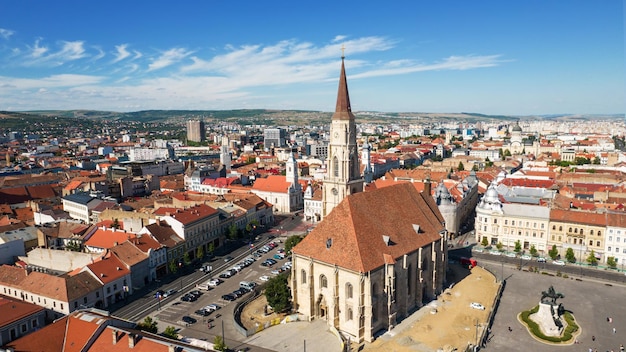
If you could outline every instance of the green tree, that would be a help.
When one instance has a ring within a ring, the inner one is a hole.
[[[288,238],[287,239],[285,242],[285,250],[287,254],[291,254],[291,252],[292,248],[296,246],[297,244],[301,242],[303,238],[301,236],[297,235],[293,235]]]
[[[614,259],[616,258],[611,256],[607,258],[607,266],[613,269],[615,269],[617,266],[617,261]]]
[[[120,226],[119,222],[117,218],[115,218],[111,226],[111,228],[115,229],[119,229],[120,227]]]
[[[167,326],[163,332],[162,331],[162,335],[166,337],[171,339],[178,340],[178,334],[176,328],[172,326]]]
[[[586,260],[590,265],[597,265],[598,263],[598,261],[596,257],[595,256],[595,252],[593,249],[588,256]]]
[[[210,243],[209,243],[208,247],[208,251],[211,256],[213,255],[215,250],[215,246],[213,242],[212,242]]]
[[[228,232],[227,237],[232,240],[236,240],[238,238],[239,234],[239,230],[236,224],[231,224],[228,228]]]
[[[204,256],[204,251],[203,246],[198,246],[196,250],[196,258],[198,259],[202,259]]]
[[[154,320],[149,316],[147,316],[143,321],[143,322],[138,323],[138,327],[140,331],[141,330],[156,334],[158,331],[157,322]]]
[[[183,261],[185,265],[189,265],[191,263],[190,256],[188,252],[185,252],[183,255]]]
[[[593,160],[592,164],[593,163],[595,165],[600,165],[601,161],[599,157],[597,155]]]
[[[265,296],[269,305],[277,312],[282,312],[289,308],[290,304],[290,291],[287,284],[287,275],[281,274],[270,279],[267,283],[265,290]]]
[[[503,156],[505,157],[509,157],[512,156],[511,151],[508,149],[507,148],[504,152]]]
[[[75,241],[70,241],[70,242],[66,244],[65,248],[70,251],[74,251],[79,252],[81,251],[81,246],[79,242]]]
[[[574,251],[571,247],[567,249],[566,252],[565,256],[567,261],[570,263],[574,263],[576,262],[576,258],[574,252]]]
[[[549,250],[548,254],[552,260],[556,260],[558,256],[558,250],[556,246],[556,245],[553,244],[552,248]]]
[[[458,171],[464,171],[464,166],[463,162],[459,162],[459,164],[457,168]]]
[[[228,348],[225,343],[221,335],[217,335],[214,337],[213,344],[213,348],[218,351],[224,351],[228,350]]]
[[[483,247],[487,247],[489,244],[487,237],[486,236],[482,238],[481,244]]]
[[[531,246],[529,250],[530,254],[532,257],[536,257],[538,256],[538,252],[535,246],[536,245],[531,245]]]
[[[500,242],[499,241],[496,245],[496,248],[500,251],[504,250],[503,249],[503,244]]]
[[[174,259],[172,259],[168,264],[170,272],[173,274],[175,274],[177,272],[178,268],[176,263]]]
[[[514,252],[519,254],[522,250],[522,246],[520,241],[519,240],[515,242]]]

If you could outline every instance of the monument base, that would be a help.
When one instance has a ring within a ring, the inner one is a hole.
[[[547,336],[560,336],[562,332],[563,328],[558,326],[555,322],[555,318],[556,319],[562,322],[556,311],[559,307],[554,307],[553,305],[545,303],[540,303],[539,306],[538,312],[530,316],[529,318],[539,325],[540,330]]]

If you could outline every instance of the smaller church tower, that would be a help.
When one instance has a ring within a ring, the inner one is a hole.
[[[362,151],[361,160],[363,167],[363,175],[364,181],[367,185],[373,181],[373,172],[371,166],[371,153],[370,155],[371,148],[370,144],[366,141],[362,147]]]
[[[286,162],[286,181],[291,184],[298,184],[298,167],[297,162],[294,157],[293,153],[290,153],[288,160]]]

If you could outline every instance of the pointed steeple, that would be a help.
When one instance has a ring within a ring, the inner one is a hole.
[[[332,120],[354,120],[354,116],[351,111],[350,101],[349,97],[348,88],[345,70],[344,61],[345,58],[342,54],[342,60],[340,77],[339,82],[338,92],[336,104],[336,108],[335,112],[332,117]]]

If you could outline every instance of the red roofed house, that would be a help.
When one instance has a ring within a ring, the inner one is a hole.
[[[254,183],[251,192],[263,199],[274,206],[274,210],[278,212],[287,213],[303,209],[304,204],[303,195],[303,190],[301,185],[298,181],[298,165],[292,153],[286,163],[286,175],[270,175],[264,178],[257,178]]]
[[[132,294],[131,277],[131,273],[128,267],[113,253],[109,253],[100,260],[81,268],[80,273],[86,272],[94,276],[102,286],[103,295],[97,303],[96,308],[102,305],[109,306],[125,298],[125,294]]]
[[[220,235],[221,237],[219,212],[215,209],[205,204],[199,204],[197,205],[183,209],[177,209],[173,212],[168,212],[160,218],[166,222],[178,236],[185,240],[185,250],[191,260],[196,259],[198,248],[202,248],[203,253],[208,253],[208,247],[209,243],[213,243],[214,248],[218,248],[220,244]],[[158,209],[154,214],[160,214]]]
[[[0,316],[0,347],[20,337],[28,334],[39,329],[45,325],[45,310],[39,306],[13,298],[5,297],[0,297],[0,310],[2,313]]]
[[[119,244],[136,237],[136,235],[127,231],[113,228],[107,228],[103,226],[94,231],[86,240],[84,244],[86,251],[92,253],[101,253]]]
[[[3,345],[5,349],[15,351],[49,351],[82,352],[96,351],[139,352],[189,352],[201,349],[176,340],[172,340],[162,336],[138,330],[136,323],[104,315],[101,311],[85,309],[73,313],[23,337]],[[201,350],[211,350],[211,346],[203,345]]]

